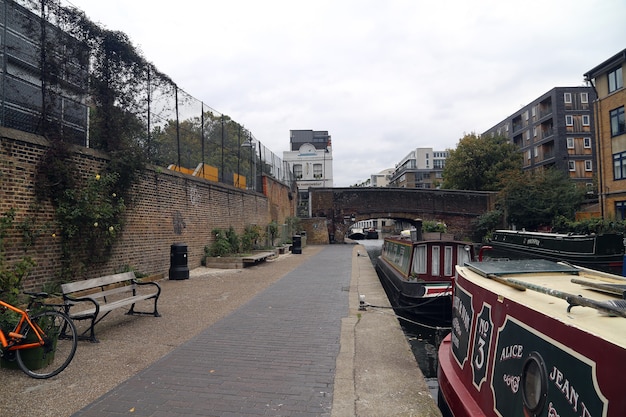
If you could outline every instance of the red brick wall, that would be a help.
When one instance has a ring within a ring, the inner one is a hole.
[[[158,168],[153,167],[143,172],[140,181],[132,188],[133,202],[127,202],[124,231],[114,247],[111,258],[104,264],[89,265],[76,279],[90,278],[117,272],[128,265],[140,273],[153,274],[168,273],[172,243],[185,243],[188,247],[188,262],[190,269],[199,266],[206,245],[212,242],[211,231],[215,228],[227,229],[232,225],[240,235],[247,224],[256,224],[264,228],[272,219],[281,223],[294,212],[289,190],[284,186],[269,179],[265,180],[270,198],[260,194]],[[5,259],[10,263],[27,255],[34,259],[37,265],[23,284],[26,289],[41,289],[42,284],[58,279],[61,269],[61,244],[53,235],[55,231],[54,212],[50,204],[35,208],[34,178],[38,162],[48,147],[44,138],[9,129],[0,128],[0,214],[14,207],[17,211],[15,226],[31,216],[34,220],[31,230],[37,234],[34,245],[24,250],[19,228],[14,227],[5,240]],[[107,163],[106,155],[98,151],[76,147],[75,161],[81,172],[76,175],[94,175]]]

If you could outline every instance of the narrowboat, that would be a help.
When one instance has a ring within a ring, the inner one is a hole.
[[[589,268],[621,275],[623,266],[624,250],[624,236],[620,233],[592,234],[567,234],[502,230],[496,230],[493,234],[489,244],[493,249],[485,254],[488,256],[513,259],[548,259],[556,262],[563,261]]]
[[[569,264],[540,260],[523,260],[471,262],[457,268],[457,276],[454,289],[451,333],[445,337],[438,350],[439,406],[444,416],[465,417],[601,417],[626,417],[626,398],[622,384],[626,360],[626,278]]]
[[[377,260],[376,266],[382,283],[394,308],[400,310],[417,319],[440,325],[450,326],[451,317],[451,295],[456,265],[461,265],[474,258],[474,248],[471,243],[454,240],[452,235],[441,233],[426,233],[421,237],[414,233],[413,238],[401,236],[385,238],[380,255]]]

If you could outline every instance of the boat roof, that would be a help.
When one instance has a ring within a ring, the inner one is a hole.
[[[588,234],[574,233],[563,233],[541,232],[535,232],[520,230],[507,230],[503,229],[501,230],[495,230],[494,233],[509,234],[525,234],[534,236],[549,237],[589,237],[603,235],[621,235],[621,233],[604,233],[600,234],[592,233]]]
[[[462,267],[457,267],[458,273],[470,281],[498,295],[498,299],[507,299],[535,310],[547,316],[553,317],[569,326],[573,326],[626,348],[626,278],[573,265],[536,259],[528,260],[468,262]]]

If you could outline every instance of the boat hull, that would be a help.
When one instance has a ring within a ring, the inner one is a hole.
[[[568,311],[568,301],[554,297],[558,292],[553,287],[548,294],[522,290],[494,281],[495,277],[479,276],[467,268],[459,268],[453,296],[452,331],[440,345],[438,377],[442,412],[446,415],[457,417],[517,417],[540,416],[576,417],[587,416],[621,417],[626,415],[626,398],[622,390],[623,366],[626,361],[626,318],[602,316],[594,309],[577,306]],[[557,285],[552,273],[543,275],[536,270],[532,278],[543,284]],[[571,275],[566,271],[554,274],[571,286]],[[581,294],[589,293],[588,289],[580,289]]]
[[[402,276],[388,263],[383,259],[379,257],[376,267],[383,285],[392,304],[399,313],[422,322],[438,325],[450,325],[452,306],[451,302],[452,281],[433,281],[427,282],[409,281]]]

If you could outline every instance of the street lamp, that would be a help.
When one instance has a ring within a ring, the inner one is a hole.
[[[256,143],[250,135],[248,139],[241,144],[241,148],[242,147],[250,148],[250,178],[252,181],[252,185],[247,187],[249,188],[256,189],[256,177],[255,179],[256,171],[256,157],[254,160],[254,175],[253,172],[253,155],[256,156]]]

